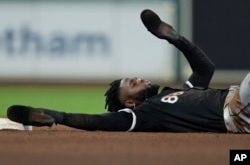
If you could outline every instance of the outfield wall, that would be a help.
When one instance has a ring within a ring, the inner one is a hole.
[[[36,80],[41,81],[103,81],[126,76],[140,76],[159,81],[172,81],[176,79],[175,73],[176,63],[176,53],[175,49],[164,41],[157,39],[146,30],[140,19],[140,13],[143,9],[148,8],[155,10],[163,19],[178,28],[178,4],[175,0],[139,1],[99,1],[24,1],[16,1],[12,2],[6,1],[0,1],[0,81],[32,81]]]
[[[219,1],[215,0],[202,1],[196,0],[198,1],[193,1],[193,38],[194,42],[198,44],[207,54],[212,60],[215,64],[217,71],[216,69],[215,75],[213,81],[218,82],[224,82],[237,83],[242,80],[247,73],[250,72],[250,67],[249,63],[250,59],[250,13],[249,9],[250,5],[250,1],[248,0],[234,1],[236,0],[223,0]]]

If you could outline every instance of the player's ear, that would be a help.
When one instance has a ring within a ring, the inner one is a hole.
[[[124,103],[125,107],[129,108],[133,108],[137,105],[136,104],[135,100],[131,99],[127,99],[127,101],[126,99]]]

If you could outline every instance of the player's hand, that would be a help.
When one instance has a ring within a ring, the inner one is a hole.
[[[162,21],[158,15],[151,10],[147,9],[146,9],[142,11],[141,15],[141,19],[143,23],[148,30],[149,31],[154,35],[157,37],[161,39],[165,39],[169,41],[170,42],[176,40],[178,40],[179,36],[172,26]]]

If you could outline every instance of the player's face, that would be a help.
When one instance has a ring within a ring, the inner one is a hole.
[[[122,93],[126,95],[127,96],[133,97],[135,94],[141,91],[146,89],[146,88],[150,87],[151,83],[150,81],[146,80],[145,80],[141,78],[133,77],[135,78],[125,78],[121,80],[120,86],[122,90]]]
[[[134,107],[138,105],[143,102],[146,98],[150,97],[153,95],[157,94],[158,90],[158,85],[155,85],[150,82],[150,81],[140,78],[134,77],[136,78],[125,78],[121,80],[120,87],[120,99],[123,104],[127,107]]]

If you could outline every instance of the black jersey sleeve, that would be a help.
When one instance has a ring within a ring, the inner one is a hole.
[[[124,109],[126,110],[122,110],[119,112],[113,112],[101,114],[84,114],[64,113],[64,115],[63,120],[58,123],[61,124],[80,129],[94,131],[94,130],[109,131],[132,131],[135,124],[134,125],[135,120],[135,116],[132,111],[128,110]]]
[[[201,49],[196,45],[192,43],[182,36],[177,40],[172,42],[171,43],[182,52],[188,61],[190,65],[193,72],[191,76],[189,78],[185,85],[186,86],[190,88],[194,87],[207,88],[213,75],[215,68],[214,64],[213,63]]]

